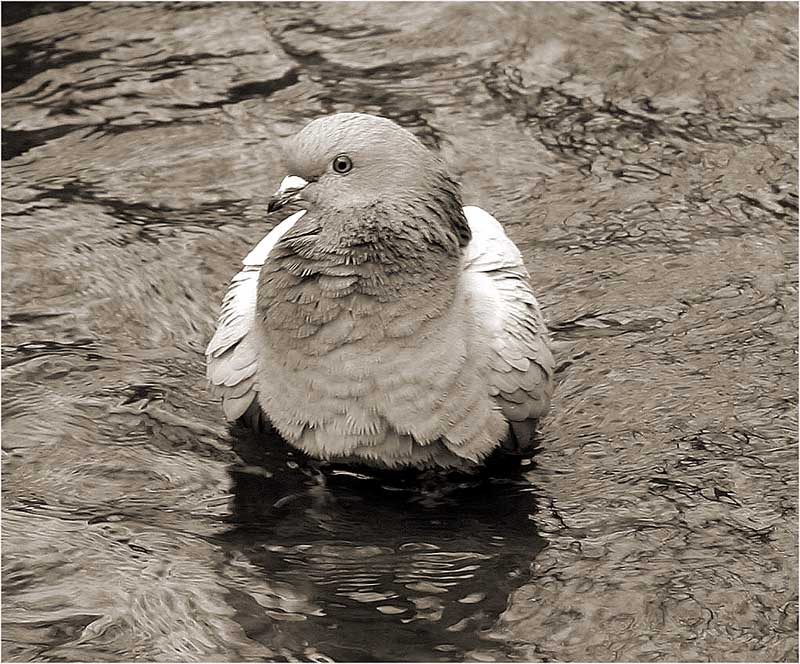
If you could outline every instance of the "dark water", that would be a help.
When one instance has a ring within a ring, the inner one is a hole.
[[[797,6],[793,4],[173,4],[3,5],[3,540],[3,660],[668,660],[797,661]],[[529,465],[470,479],[369,478],[310,466],[276,443],[229,431],[205,390],[203,355],[223,292],[245,253],[278,221],[264,210],[283,173],[278,140],[320,114],[349,109],[384,114],[408,126],[442,154],[464,186],[466,201],[494,212],[523,251],[556,340],[560,382],[538,455]]]

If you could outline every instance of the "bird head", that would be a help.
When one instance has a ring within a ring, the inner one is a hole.
[[[307,125],[286,143],[286,155],[290,171],[269,203],[269,211],[275,211],[290,202],[301,201],[309,210],[347,212],[378,205],[396,209],[399,217],[407,209],[419,209],[421,215],[431,217],[430,222],[451,224],[462,246],[469,240],[469,231],[463,213],[458,185],[447,174],[443,162],[408,130],[385,118],[359,113],[341,113],[316,119]]]

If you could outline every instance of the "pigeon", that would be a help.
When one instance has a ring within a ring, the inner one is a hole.
[[[537,421],[548,411],[553,390],[554,365],[545,324],[520,253],[496,219],[477,206],[463,206],[459,186],[448,174],[442,160],[406,129],[386,118],[358,113],[338,113],[313,120],[285,144],[290,171],[269,203],[269,213],[295,202],[302,208],[282,221],[249,252],[225,294],[216,331],[206,349],[207,376],[212,394],[221,398],[225,418],[276,432],[293,447],[324,461],[386,468],[459,469],[480,467],[496,448],[519,454],[534,446]]]

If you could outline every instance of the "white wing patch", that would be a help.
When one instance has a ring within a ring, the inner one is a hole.
[[[206,349],[207,376],[212,394],[222,398],[223,409],[226,419],[233,421],[242,416],[256,397],[257,389],[255,380],[258,361],[258,351],[250,334],[255,319],[257,286],[261,268],[268,255],[279,239],[306,213],[304,209],[287,218],[266,235],[244,259],[243,268],[233,279],[224,297],[216,331]]]
[[[473,235],[464,257],[464,275],[477,306],[480,322],[487,337],[486,342],[492,350],[489,361],[490,392],[519,437],[521,432],[529,439],[536,420],[547,412],[553,388],[554,361],[548,346],[548,333],[537,302],[530,287],[528,274],[519,250],[506,235],[501,225],[490,215],[478,207],[468,206],[463,209]]]

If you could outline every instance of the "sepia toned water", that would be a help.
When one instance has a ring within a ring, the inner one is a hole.
[[[2,657],[4,661],[485,661],[797,661],[797,4],[671,4],[29,3],[3,3],[2,336]],[[246,253],[282,216],[266,214],[267,200],[285,174],[278,143],[317,116],[338,111],[362,111],[394,118],[440,152],[463,187],[465,201],[493,212],[522,251],[554,338],[559,384],[537,456],[520,468],[495,468],[479,476],[443,478],[351,473],[310,463],[276,441],[229,429],[205,388],[203,355],[225,288]]]

